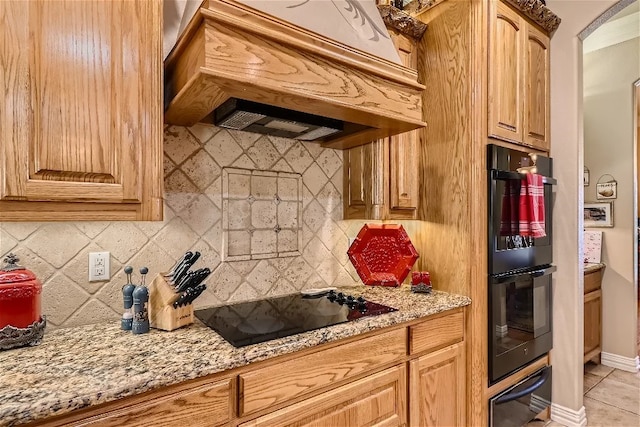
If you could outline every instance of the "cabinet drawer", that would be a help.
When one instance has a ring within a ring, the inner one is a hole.
[[[230,420],[232,407],[232,380],[228,379],[203,384],[194,388],[186,388],[182,390],[125,408],[87,418],[72,424],[67,424],[75,427],[88,426],[113,427],[117,426],[138,427],[158,426],[169,427],[181,427],[187,425],[191,427],[218,426],[223,424]]]
[[[586,294],[601,288],[601,285],[604,268],[591,272],[584,275],[584,294]]]
[[[346,379],[395,362],[406,355],[406,333],[404,328],[391,331],[354,342],[320,351],[259,369],[239,376],[240,397],[239,412],[241,416],[276,405]]]
[[[406,390],[406,367],[402,364],[385,370],[349,384],[337,388],[242,424],[238,427],[282,427],[286,426],[311,427],[356,425],[361,426],[406,426],[407,411]]]
[[[458,312],[432,319],[410,327],[410,354],[415,354],[453,344],[463,340],[464,318],[462,310]]]

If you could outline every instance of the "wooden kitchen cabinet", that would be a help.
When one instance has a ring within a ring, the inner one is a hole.
[[[584,276],[584,363],[595,358],[599,362],[601,350],[602,312],[602,292],[601,287],[604,270],[604,264],[598,268],[585,273]]]
[[[243,427],[314,426],[405,426],[407,417],[406,384],[406,367],[402,364],[385,370],[303,401],[258,418],[239,425]]]
[[[459,343],[410,361],[410,376],[409,384],[410,394],[410,426],[420,427],[441,426],[466,426],[465,420],[466,402],[466,389],[464,343]]]
[[[420,129],[374,141],[369,144],[344,151],[344,219],[417,219],[419,198],[419,149]],[[417,68],[418,57],[415,41],[391,29],[389,32],[403,64],[413,69]]]
[[[57,1],[36,0],[28,1],[0,1],[0,38],[2,45],[0,56],[0,81],[4,90],[0,113],[0,164],[0,221],[46,220],[162,220],[163,167],[162,162],[162,4],[161,0]]]
[[[512,8],[501,1],[490,2],[490,27],[488,89],[488,124],[489,136],[499,139],[548,151],[550,147],[549,133],[550,123],[550,103],[549,80],[550,75],[549,56],[549,37]]]

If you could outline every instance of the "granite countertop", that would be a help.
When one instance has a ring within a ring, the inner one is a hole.
[[[470,298],[436,291],[431,294],[412,294],[408,286],[389,288],[359,286],[340,290],[356,295],[362,295],[369,300],[398,308],[396,312],[361,319],[300,334],[236,349],[212,330],[198,323],[170,332],[154,330],[147,334],[135,335],[119,329],[119,322],[47,331],[41,345],[34,347],[8,350],[0,353],[0,426],[16,425],[137,394],[161,387],[220,372],[318,345],[471,304]]]
[[[598,270],[607,266],[603,263],[584,263],[584,274],[587,274]]]

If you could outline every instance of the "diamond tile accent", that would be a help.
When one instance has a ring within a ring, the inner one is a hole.
[[[272,136],[266,136],[272,142],[274,146],[278,151],[280,155],[285,154],[296,142],[295,140],[284,138]]]
[[[259,297],[259,293],[247,283],[245,282],[239,286],[233,294],[228,300],[227,302],[232,303],[254,299],[256,299]]]
[[[306,171],[303,175],[303,181],[305,186],[310,190],[313,195],[317,195],[323,187],[327,181],[327,177],[319,166],[314,162]]]
[[[266,294],[280,277],[280,273],[266,260],[262,260],[251,272],[246,278],[246,281],[256,290],[261,294]]]
[[[43,284],[52,277],[57,270],[43,259],[33,252],[25,247],[26,245],[22,244],[12,250],[12,251],[19,259],[19,264],[26,267],[33,272],[40,281]]]
[[[97,245],[110,252],[112,257],[122,263],[124,263],[137,253],[147,242],[148,238],[140,229],[135,226],[133,222],[113,222],[95,241]]]
[[[198,140],[203,144],[206,142],[221,130],[220,128],[214,126],[201,124],[199,123],[189,127],[190,133]]]
[[[334,210],[339,206],[342,206],[342,201],[341,194],[334,185],[330,182],[328,182],[317,195],[317,199],[320,204],[324,207],[326,212],[330,213]]]
[[[74,225],[84,234],[91,239],[93,239],[105,230],[110,224],[110,222],[104,221],[97,221],[93,222],[76,222]]]
[[[7,232],[0,228],[0,261],[0,265],[2,265],[4,257],[14,248],[18,245],[18,241],[11,236]]]
[[[214,285],[210,289],[214,296],[220,301],[227,302],[232,294],[240,286],[242,279],[233,269],[229,263],[225,263],[223,262],[219,268],[213,272],[211,276],[206,280]]]
[[[176,212],[180,212],[196,197],[198,190],[196,186],[192,183],[182,171],[177,170],[165,180],[165,203]]]
[[[245,154],[243,154],[243,155],[233,162],[232,166],[236,168],[255,169],[256,169],[256,166],[250,158]]]
[[[317,237],[313,237],[311,241],[305,248],[303,252],[303,257],[314,269],[318,267],[324,259],[326,259],[332,255],[330,253],[324,245]]]
[[[149,237],[151,237],[158,233],[159,231],[175,217],[175,215],[172,209],[165,205],[164,214],[164,219],[162,222],[158,221],[143,221],[135,222],[136,227],[137,227],[144,233]]]
[[[169,126],[164,133],[164,152],[175,164],[179,165],[201,147],[199,143],[192,134],[188,132],[187,128],[175,126]]]
[[[192,231],[190,227],[180,218],[174,218],[171,222],[166,225],[164,229],[157,234],[154,239],[155,243],[174,259],[177,259],[192,247],[198,239],[198,235]]]
[[[30,235],[34,233],[43,223],[33,222],[22,222],[10,223],[6,222],[4,223],[0,222],[0,229],[5,231],[18,240],[24,240]]]
[[[323,207],[314,199],[307,207],[304,211],[303,216],[303,220],[309,227],[313,232],[318,231],[323,224],[325,220],[325,216],[326,214]]]
[[[294,260],[284,274],[284,277],[288,280],[295,286],[299,285],[305,282],[306,280],[311,274],[313,270],[311,266],[301,257]]]
[[[342,170],[342,163],[343,165],[342,157],[336,150],[330,149],[324,149],[316,159],[317,163],[323,171],[328,177],[332,177],[337,171]]]
[[[74,313],[65,323],[65,327],[69,327],[108,322],[117,322],[121,317],[121,315],[106,305],[96,300],[91,300]]]
[[[203,234],[217,222],[221,219],[221,211],[211,202],[209,198],[204,195],[198,195],[195,199],[186,206],[184,210],[177,215],[180,218],[184,221],[199,235]]]
[[[43,226],[27,240],[28,245],[37,255],[45,260],[55,267],[60,268],[68,262],[85,246],[89,243],[89,239],[84,235],[78,232],[77,228],[69,223],[50,223]]]
[[[89,299],[89,295],[82,289],[75,284],[62,273],[58,273],[43,285],[42,299],[42,313],[47,316],[47,321],[56,325],[60,325]]]
[[[288,172],[293,172],[293,170],[284,159],[280,159],[273,167],[274,172],[275,171]]]
[[[239,143],[241,147],[245,150],[249,149],[258,139],[263,136],[259,134],[233,130],[228,130],[229,134]]]
[[[230,166],[243,152],[242,148],[230,134],[225,130],[220,130],[216,135],[205,144],[204,148],[214,159],[219,166]]]
[[[256,141],[254,145],[247,150],[247,153],[254,163],[256,164],[257,168],[263,170],[268,169],[278,161],[280,157],[279,153],[267,137],[265,136]]]
[[[296,142],[294,146],[285,154],[285,158],[287,162],[296,173],[302,173],[314,162],[312,157],[301,142]]]
[[[159,245],[152,241],[145,245],[127,264],[133,266],[135,274],[132,280],[136,283],[140,282],[139,268],[146,266],[149,270],[147,278],[147,282],[160,273],[166,272],[172,267],[176,260],[184,254],[185,250],[175,256],[172,256],[162,249]],[[120,288],[126,281],[126,276],[122,269],[112,278],[111,282],[120,283]]]
[[[216,164],[211,156],[204,150],[199,150],[195,155],[184,162],[180,168],[195,185],[200,190],[205,190],[215,179],[220,173],[220,167]]]
[[[305,147],[309,152],[311,156],[315,159],[319,157],[319,155],[325,151],[327,150],[318,143],[305,143]]]
[[[274,286],[268,291],[267,296],[276,296],[285,295],[289,294],[294,293],[300,289],[295,288],[287,279],[281,278],[276,281]]]

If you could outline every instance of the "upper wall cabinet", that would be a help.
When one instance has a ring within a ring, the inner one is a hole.
[[[549,150],[550,143],[549,136],[549,72],[549,37],[524,18],[509,6],[501,2],[490,2],[491,6],[490,41],[489,45],[490,55],[489,64],[488,115],[489,136],[520,144],[531,146],[543,150]]]
[[[369,144],[349,149],[344,151],[344,219],[368,219],[372,220],[387,219],[416,219],[418,214],[419,180],[419,144],[420,130],[415,130],[374,141]],[[417,68],[417,51],[415,41],[390,29],[390,35],[404,65],[413,69]]]
[[[0,80],[3,93],[0,105],[0,220],[162,220],[162,67],[161,50],[162,4],[161,0],[57,1],[36,0],[27,2],[17,0],[0,2]]]

